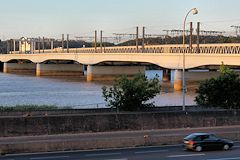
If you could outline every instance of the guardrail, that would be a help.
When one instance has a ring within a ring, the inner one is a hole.
[[[122,46],[95,48],[72,48],[68,49],[56,48],[52,50],[48,49],[49,50],[42,50],[39,52],[39,50],[35,50],[33,53],[84,53],[186,53],[215,54],[240,54],[240,43],[232,43],[230,44],[201,44],[199,48],[195,45],[194,44],[192,48],[188,47],[190,46],[184,47],[181,45],[154,45],[146,46],[142,49],[141,47],[137,49],[136,46]],[[19,53],[18,51],[14,53]]]
[[[71,109],[64,109],[52,110],[26,111],[1,111],[0,114],[0,118],[7,117],[23,117],[42,116],[50,116],[59,115],[57,116],[64,115],[68,115],[87,114],[92,114],[111,113],[131,113],[133,112],[122,111],[118,111],[117,109],[106,107],[101,107],[100,105],[98,109],[96,106],[87,106],[90,108],[74,108],[77,106],[75,106]],[[148,108],[144,110],[134,112],[150,113],[161,112],[182,112],[182,106],[162,106],[164,107],[160,107]],[[199,106],[186,106],[186,112],[193,112],[216,111],[231,111],[236,112],[240,110],[223,109],[214,107],[207,108]],[[82,106],[84,105],[79,105]]]

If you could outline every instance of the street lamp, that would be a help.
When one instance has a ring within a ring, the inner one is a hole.
[[[186,91],[185,78],[185,52],[183,51],[183,61],[182,76],[182,85],[183,99],[183,103],[182,110],[185,111],[185,95]],[[194,15],[198,14],[198,10],[196,8],[192,8],[187,14],[184,19],[183,30],[183,49],[185,48],[185,28],[186,20],[189,14],[192,12],[193,16]]]

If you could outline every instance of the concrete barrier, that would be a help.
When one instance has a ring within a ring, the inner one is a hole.
[[[203,127],[209,127],[231,125],[240,125],[240,111],[225,111],[227,110],[217,111],[213,110],[211,111],[193,111],[185,112],[181,111],[169,112],[160,112],[162,111],[151,112],[115,113],[98,113],[63,115],[27,116],[19,116],[15,117],[11,116],[5,117],[0,117],[0,137],[23,136],[46,135],[76,133],[108,132],[115,131],[137,130],[166,129],[172,128]]]
[[[80,150],[99,149],[124,148],[129,147],[152,146],[169,145],[174,144],[182,144],[182,139],[187,135],[183,133],[178,135],[174,134],[162,135],[146,135],[148,136],[141,135],[125,137],[113,137],[97,138],[97,137],[89,139],[67,139],[61,138],[63,139],[43,140],[27,141],[23,142],[1,143],[0,146],[0,150],[3,154],[24,153],[44,152],[63,151]],[[228,138],[232,140],[240,141],[240,133],[232,133],[228,132],[216,134],[223,138]]]

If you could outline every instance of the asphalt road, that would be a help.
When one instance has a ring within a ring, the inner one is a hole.
[[[34,154],[26,154],[10,155],[0,156],[0,160],[176,160],[174,159],[181,160],[236,160],[240,160],[240,142],[235,142],[235,146],[231,150],[227,151],[219,150],[221,151],[207,151],[201,152],[187,151],[183,149],[182,145],[163,146],[157,147],[145,147],[135,148],[121,149],[105,150],[83,151],[70,151],[62,152]]]

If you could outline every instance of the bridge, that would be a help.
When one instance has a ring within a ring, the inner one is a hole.
[[[84,69],[83,69],[82,65],[87,65],[87,80],[90,81],[98,77],[107,77],[110,75],[120,75],[124,74],[131,75],[135,74],[139,72],[144,72],[145,70],[144,64],[154,64],[163,68],[164,68],[164,77],[169,80],[169,69],[176,70],[175,76],[176,86],[181,87],[181,74],[180,72],[183,67],[183,55],[185,55],[185,69],[192,69],[204,66],[219,66],[222,62],[226,65],[239,67],[240,63],[240,44],[236,43],[230,44],[201,44],[200,47],[193,45],[193,47],[184,47],[181,45],[153,45],[142,47],[131,46],[115,47],[82,48],[72,48],[66,49],[60,48],[40,50],[32,50],[31,54],[23,53],[20,51],[16,51],[11,54],[4,54],[0,55],[0,61],[4,63],[3,70],[6,73],[15,70],[33,70],[37,76],[56,74],[63,74],[67,75],[72,74],[82,74]],[[73,61],[75,64],[49,64],[48,61]],[[25,61],[32,62],[26,64]]]

